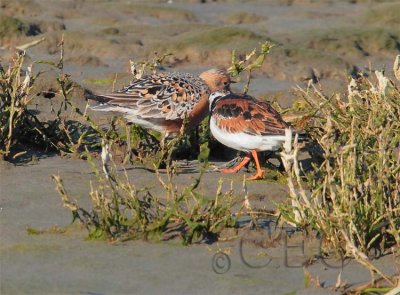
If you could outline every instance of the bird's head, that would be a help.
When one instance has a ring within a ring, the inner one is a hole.
[[[199,77],[203,80],[208,87],[211,93],[212,92],[213,92],[221,90],[229,90],[230,84],[234,83],[226,72],[225,70],[217,69],[212,69],[202,73]]]

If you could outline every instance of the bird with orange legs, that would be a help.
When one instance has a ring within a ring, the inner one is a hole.
[[[219,170],[224,173],[233,173],[237,172],[249,162],[252,156],[256,165],[256,174],[248,178],[250,180],[262,179],[264,173],[260,166],[258,158],[257,152],[262,151],[277,151],[285,140],[285,130],[291,127],[281,118],[280,114],[267,103],[257,100],[251,96],[243,94],[236,94],[224,91],[218,91],[211,94],[209,98],[210,118],[210,128],[211,132],[216,139],[223,144],[231,148],[248,153],[236,167]]]

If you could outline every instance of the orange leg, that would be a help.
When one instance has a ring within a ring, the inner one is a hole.
[[[240,163],[236,166],[232,168],[227,168],[219,170],[223,173],[235,173],[237,172],[245,165],[250,161],[250,159],[249,155],[246,155]]]
[[[256,174],[246,179],[250,180],[254,180],[261,179],[263,178],[264,171],[261,168],[258,159],[257,151],[256,150],[252,150],[251,153],[255,161],[257,171]]]

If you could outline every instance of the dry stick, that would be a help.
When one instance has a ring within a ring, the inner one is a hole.
[[[15,108],[16,104],[15,99],[21,94],[17,92],[17,91],[19,87],[11,87],[15,90],[11,94],[10,108],[9,123],[9,130],[7,138],[7,144],[5,154],[8,155],[10,151],[13,135],[14,126],[13,122],[14,120],[14,116],[16,112]],[[17,67],[16,72],[17,70],[15,84],[18,86],[20,85],[20,75],[21,69],[25,54],[25,52],[22,52],[18,57],[18,58],[15,63],[16,63]],[[27,73],[27,77],[25,78],[24,85],[27,86],[29,85],[30,77],[30,73],[28,69]],[[9,68],[10,74],[11,76],[11,68]]]
[[[31,42],[29,42],[25,44],[18,46],[15,47],[17,50],[24,51],[27,49],[37,45],[41,43],[47,39],[44,37],[43,37],[37,40],[35,40]]]
[[[400,81],[400,55],[397,55],[393,65],[393,71],[395,76],[398,81]]]
[[[66,208],[67,208],[72,211],[76,211],[80,208],[75,204],[77,203],[72,202],[70,197],[65,188],[62,180],[60,176],[54,175],[51,176],[51,177],[54,181],[56,184],[56,188],[59,193],[61,196],[63,202],[63,206]]]
[[[10,111],[9,124],[9,130],[7,138],[8,141],[7,142],[6,151],[5,153],[7,156],[10,151],[11,144],[12,140],[13,130],[13,119],[15,111],[14,108],[14,100],[15,96],[12,96],[11,99]]]
[[[292,169],[293,165],[292,162],[295,161],[297,154],[297,145],[295,145],[294,151],[292,148],[292,143],[291,145],[292,137],[292,133],[290,129],[286,129],[285,132],[286,139],[284,145],[284,153],[282,150],[281,155],[282,161],[284,165],[286,171],[288,175],[288,185],[293,208],[294,210],[295,220],[298,225],[305,219],[302,215],[300,210],[301,206],[296,192],[292,178]],[[297,140],[297,136],[296,134],[295,143]]]
[[[339,229],[345,239],[347,244],[352,252],[357,261],[361,264],[365,266],[370,270],[374,271],[378,274],[389,283],[394,286],[395,282],[393,281],[376,267],[376,266],[371,263],[368,258],[365,254],[359,251],[359,250],[352,240],[343,229]]]
[[[112,85],[112,92],[116,91],[115,90],[115,85],[117,81],[118,73],[115,73],[115,75]]]

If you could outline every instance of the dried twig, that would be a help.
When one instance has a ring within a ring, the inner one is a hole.
[[[44,38],[43,36],[42,38],[32,41],[22,45],[16,46],[16,49],[22,51],[26,51],[26,50],[39,44],[46,40],[45,36]]]

